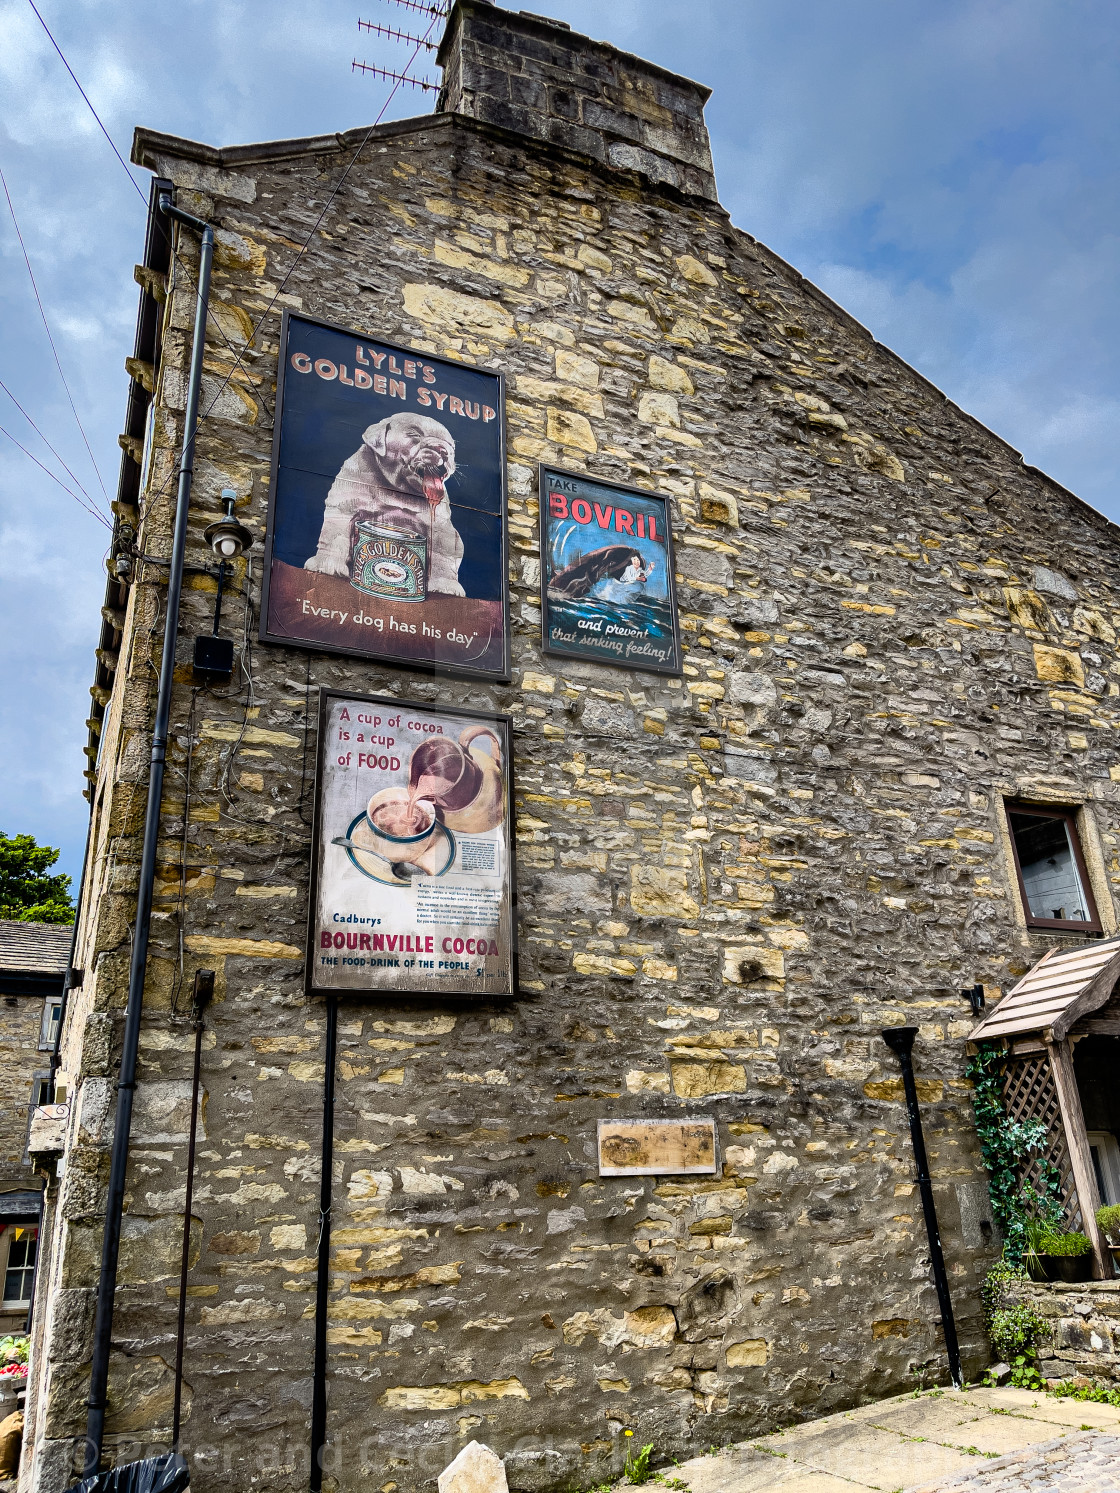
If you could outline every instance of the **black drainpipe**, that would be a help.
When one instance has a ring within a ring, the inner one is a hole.
[[[951,1299],[943,1255],[925,1144],[912,1061],[912,1047],[919,1028],[913,1027],[897,1027],[883,1030],[880,1035],[900,1060],[919,1189],[923,1208],[932,1269],[941,1313],[941,1325],[945,1341],[951,1379],[958,1391],[963,1387],[959,1348]]]
[[[327,998],[327,1023],[323,1103],[320,1205],[315,1317],[309,1493],[322,1493],[327,1432],[327,1320],[330,1260],[336,1051],[338,1010],[338,997],[330,994]]]
[[[90,1477],[99,1471],[104,1431],[107,1386],[121,1228],[156,863],[156,855],[178,631],[178,624],[203,362],[209,286],[214,246],[213,226],[174,206],[168,193],[159,194],[159,211],[202,234],[198,290],[166,608],[166,616],[152,744],[149,784],[121,1062],[94,1327],[83,1477]]]

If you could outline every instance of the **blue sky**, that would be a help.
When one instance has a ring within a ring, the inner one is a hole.
[[[1120,10],[1108,0],[689,0],[533,0],[541,12],[711,85],[708,119],[721,195],[736,224],[771,246],[961,404],[1055,477],[1113,518],[1120,518],[1116,481],[1120,328],[1120,89],[1116,88]],[[218,144],[348,129],[373,121],[389,86],[350,71],[353,57],[399,66],[399,48],[358,34],[357,16],[407,26],[410,14],[380,0],[177,0],[37,0],[43,14],[125,158],[136,123]],[[0,158],[65,373],[107,492],[114,494],[137,297],[131,267],[141,254],[145,210],[25,0],[0,0]],[[0,435],[0,828],[62,846],[62,869],[77,873],[85,829],[81,751],[103,592],[106,530]],[[107,507],[54,364],[6,204],[0,195],[0,376],[98,504]],[[0,425],[70,482],[2,390]],[[401,92],[386,117],[425,112],[431,96]]]

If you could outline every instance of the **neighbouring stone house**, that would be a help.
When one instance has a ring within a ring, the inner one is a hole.
[[[50,1072],[50,1058],[60,1010],[63,982],[70,956],[71,927],[0,919],[0,1191],[0,1335],[24,1331],[32,1298],[41,1208],[42,1180],[33,1170],[27,1151],[31,1110],[43,1099]]]
[[[1120,560],[1114,527],[952,403],[725,213],[716,196],[700,86],[542,18],[457,0],[440,53],[446,85],[434,114],[343,134],[220,149],[140,129],[132,156],[218,230],[184,607],[114,1329],[107,1450],[121,1459],[170,1436],[193,1036],[186,1012],[196,969],[217,973],[206,1023],[184,1344],[183,1441],[196,1488],[297,1488],[308,1482],[325,1017],[303,988],[318,688],[506,710],[515,718],[520,996],[470,1007],[342,998],[336,1077],[332,1272],[327,1310],[327,1470],[333,1488],[419,1489],[472,1437],[500,1452],[514,1488],[587,1487],[619,1468],[627,1431],[674,1456],[943,1376],[944,1360],[898,1071],[879,1031],[916,1024],[919,1086],[966,1371],[987,1361],[976,1286],[997,1252],[965,1080],[966,1040],[975,1023],[961,987],[1007,988],[1046,951],[1116,933]],[[496,686],[260,643],[256,634],[282,308],[507,376],[512,679]],[[23,1487],[62,1490],[80,1451],[163,605],[195,293],[196,237],[179,232],[176,261],[152,226],[137,277],[142,293],[89,751],[92,828],[61,1071],[73,1102],[62,1166],[47,1188],[52,1221],[29,1404]],[[684,677],[663,677],[542,655],[536,463],[541,459],[669,496],[676,546]],[[599,1119],[714,1117],[722,1160],[716,1176],[601,1178],[595,1140]],[[257,543],[236,565],[223,616],[240,652],[232,685],[207,689],[191,677],[190,638],[209,629],[215,591],[203,535],[227,486]]]

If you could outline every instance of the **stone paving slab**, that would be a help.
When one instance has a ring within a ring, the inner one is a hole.
[[[937,1390],[896,1398],[793,1427],[724,1449],[719,1455],[695,1458],[673,1471],[696,1493],[799,1493],[895,1493],[965,1493],[1120,1493],[1120,1409],[1024,1391],[1018,1389]]]

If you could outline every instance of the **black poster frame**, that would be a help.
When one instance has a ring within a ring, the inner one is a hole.
[[[507,713],[478,708],[462,708],[435,701],[408,700],[396,696],[364,695],[348,689],[320,687],[319,698],[308,911],[305,941],[305,967],[304,990],[307,997],[336,997],[360,1002],[433,1000],[470,1009],[521,999],[519,972],[518,895],[516,852],[513,717]],[[476,995],[461,991],[451,991],[436,985],[430,990],[382,988],[367,989],[357,986],[315,985],[317,915],[327,729],[331,702],[337,700],[379,707],[401,713],[411,710],[491,723],[502,741],[504,775],[508,808],[506,853],[508,865],[510,932],[509,961],[509,989],[501,992],[480,992]]]
[[[574,471],[542,460],[538,465],[538,493],[541,621],[541,650],[543,654],[584,663],[670,677],[683,677],[683,648],[676,593],[676,567],[672,525],[672,503],[668,495],[639,488],[583,471]],[[661,503],[664,507],[664,523],[668,594],[677,664],[662,665],[601,657],[553,646],[549,641],[550,632],[548,586],[546,479],[549,473],[562,479],[588,482],[628,497]]]
[[[505,373],[408,347],[378,335],[285,308],[282,315],[279,345],[260,614],[257,639],[263,644],[354,658],[437,677],[460,677],[496,683],[511,682],[511,637],[508,566],[509,544],[506,395]],[[477,669],[458,664],[399,657],[373,649],[360,649],[276,633],[269,630],[270,594],[274,553],[279,465],[287,374],[289,327],[294,319],[359,341],[366,340],[410,360],[442,365],[495,379],[497,385],[500,503],[500,572],[503,639],[501,669]]]

